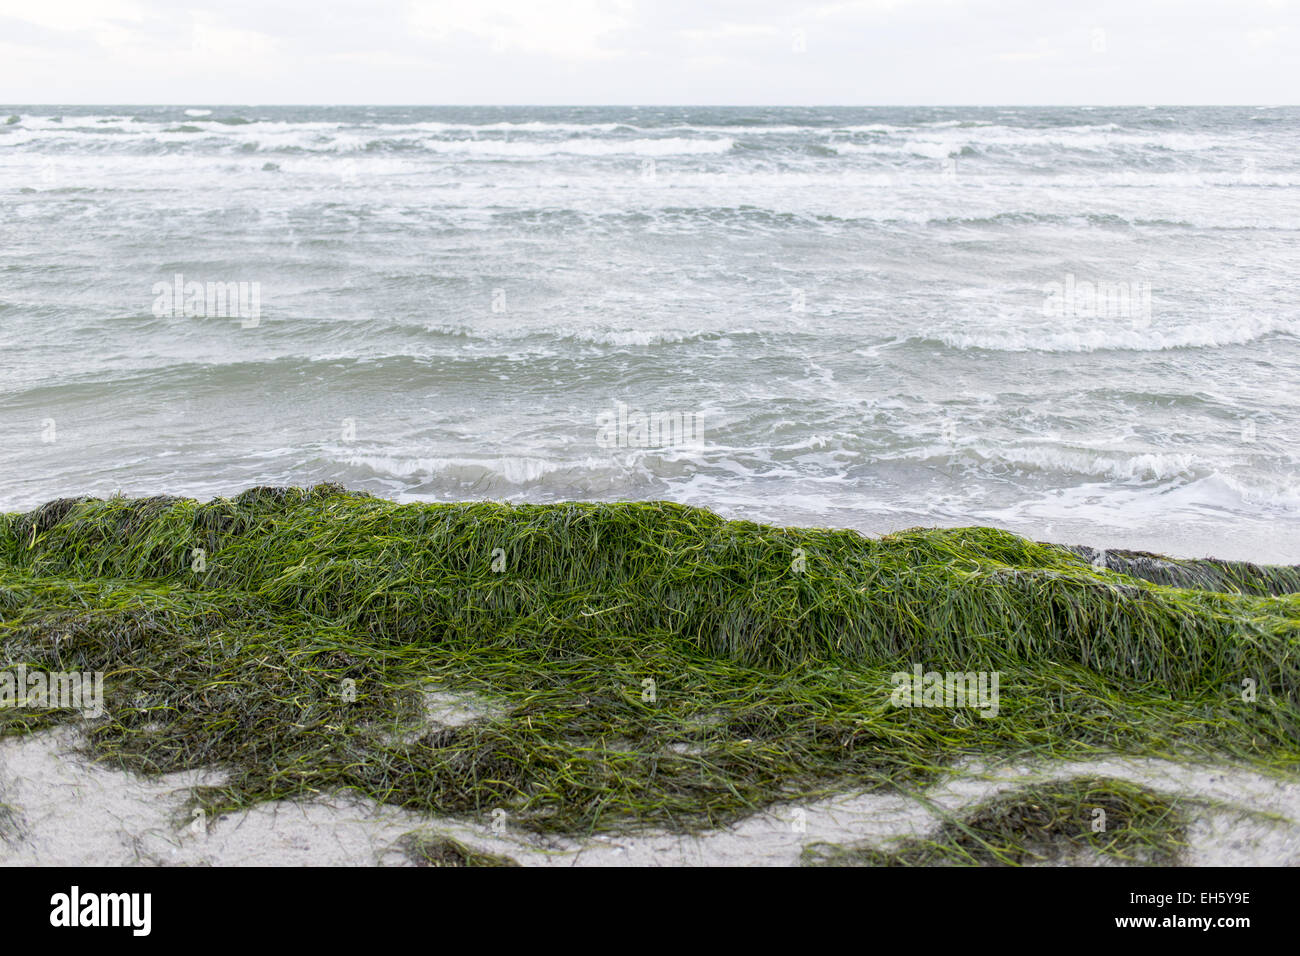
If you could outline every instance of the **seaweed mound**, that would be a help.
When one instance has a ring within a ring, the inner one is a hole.
[[[1074,757],[1105,752],[1224,759],[1293,770],[1300,732],[1300,579],[1298,570],[1112,553],[1101,568],[1087,550],[1037,543],[991,528],[913,530],[875,539],[849,531],[780,528],[723,519],[705,510],[669,503],[510,505],[493,503],[401,505],[328,485],[311,488],[253,488],[232,499],[62,499],[25,514],[0,515],[0,669],[103,673],[106,716],[86,723],[91,753],[145,773],[213,765],[228,771],[228,784],[195,797],[215,813],[266,800],[342,789],[434,814],[507,815],[512,826],[571,832],[647,825],[686,831],[722,824],[773,803],[879,786],[923,785],[961,757]],[[899,677],[998,674],[996,717],[939,694],[898,705]],[[431,690],[475,694],[498,706],[463,723],[439,723],[423,706]],[[79,718],[66,708],[0,707],[0,735]]]

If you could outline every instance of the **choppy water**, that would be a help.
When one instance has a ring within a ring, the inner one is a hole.
[[[881,529],[921,524],[992,523],[1041,537],[1300,562],[1300,165],[1300,108],[1017,109],[6,107],[18,119],[0,127],[0,507],[12,511],[64,494],[229,493],[253,484],[339,481],[399,499],[674,499],[757,520]],[[599,417],[621,403],[636,412],[698,414],[703,442],[652,447],[603,443]],[[178,273],[188,282],[249,282],[247,308],[198,317],[159,300]],[[1101,309],[1081,295],[1087,282],[1112,284]]]

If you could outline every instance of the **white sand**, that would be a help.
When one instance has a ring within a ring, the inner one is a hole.
[[[847,795],[804,807],[787,807],[752,816],[731,829],[696,837],[652,833],[597,837],[583,843],[512,832],[507,819],[497,833],[490,822],[429,818],[351,797],[268,804],[213,820],[186,820],[184,813],[189,787],[221,782],[218,774],[191,772],[150,779],[95,764],[74,752],[81,731],[67,726],[24,737],[0,739],[0,802],[13,810],[0,818],[0,865],[408,865],[396,843],[402,835],[416,829],[444,833],[477,849],[509,855],[524,865],[796,865],[803,845],[818,840],[843,843],[927,834],[938,822],[928,809],[901,795]],[[1283,781],[1239,770],[1187,767],[1160,761],[1119,759],[984,772],[972,764],[925,796],[948,812],[966,807],[1016,783],[1073,774],[1100,774],[1123,778],[1176,794],[1232,804],[1241,810],[1195,808],[1186,861],[1193,865],[1300,865],[1300,780]],[[1279,822],[1261,818],[1259,813],[1283,817]]]

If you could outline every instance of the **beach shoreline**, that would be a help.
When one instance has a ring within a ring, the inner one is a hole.
[[[251,489],[231,499],[65,499],[0,520],[0,679],[51,674],[0,708],[0,863],[114,862],[455,865],[506,856],[521,864],[881,864],[892,853],[938,864],[1294,863],[1300,860],[1300,709],[1294,649],[1300,638],[1300,569],[1046,544],[987,528],[911,530],[872,540],[854,532],[756,525],[669,503],[531,505],[394,503],[334,486]],[[54,700],[55,674],[96,675],[94,701]],[[1057,815],[1025,829],[1026,807]],[[1104,808],[1111,823],[1096,831],[1092,814]]]

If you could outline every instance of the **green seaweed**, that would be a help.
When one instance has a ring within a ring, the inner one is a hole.
[[[456,840],[443,834],[412,831],[401,838],[397,843],[407,858],[418,866],[445,867],[519,867],[518,862],[507,856],[475,850]]]
[[[961,760],[1024,761],[1125,754],[1237,763],[1292,774],[1300,759],[1300,600],[1297,569],[1183,562],[1203,585],[1189,589],[1142,578],[1169,572],[1131,561],[1123,573],[1095,565],[1089,554],[987,528],[912,530],[874,539],[850,531],[767,527],[672,503],[398,504],[331,486],[252,489],[232,499],[61,499],[25,514],[0,515],[0,666],[104,673],[107,717],[86,723],[87,753],[112,765],[149,774],[211,766],[226,771],[227,783],[195,795],[214,814],[270,800],[346,791],[425,813],[486,819],[501,810],[514,828],[575,834],[642,827],[691,832],[727,824],[770,805],[876,788],[925,788]],[[927,670],[1000,673],[1000,704],[995,718],[954,708],[893,706],[891,676],[919,664]],[[423,720],[422,695],[432,689],[477,695],[494,704],[492,712],[452,727]],[[3,708],[0,736],[80,719],[73,711]]]
[[[1187,816],[1180,800],[1122,780],[1100,777],[1085,777],[1031,785],[998,795],[959,815],[950,815],[928,839],[903,839],[887,850],[867,843],[850,847],[818,842],[805,847],[800,861],[806,866],[1015,866],[1060,862],[1079,862],[1089,856],[1127,865],[1173,865],[1186,845]]]

